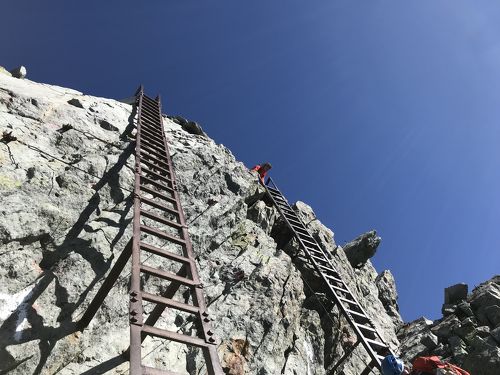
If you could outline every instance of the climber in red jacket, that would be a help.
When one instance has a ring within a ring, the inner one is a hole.
[[[252,168],[251,167],[251,171],[257,171],[262,182],[263,181],[268,172],[272,167],[270,163],[266,162],[261,165],[257,165]]]

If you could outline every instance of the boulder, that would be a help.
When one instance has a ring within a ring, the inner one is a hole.
[[[381,237],[377,236],[376,230],[372,230],[361,235],[355,239],[346,244],[343,248],[352,267],[358,268],[363,266],[370,258],[374,256],[379,245],[381,241]]]
[[[22,66],[20,66],[16,68],[11,70],[10,72],[13,77],[23,79],[25,78],[27,74],[27,70],[26,67]]]

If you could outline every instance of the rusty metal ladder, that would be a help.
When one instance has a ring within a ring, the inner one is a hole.
[[[353,351],[357,345],[362,344],[371,359],[370,363],[366,366],[361,375],[367,375],[375,368],[381,369],[381,362],[387,354],[394,354],[378,332],[375,326],[346,284],[334,266],[330,257],[309,232],[306,226],[289,204],[272,179],[268,178],[265,183],[260,180],[270,198],[288,227],[296,238],[307,259],[319,275],[327,289],[329,298],[333,301],[350,326],[356,334],[358,339],[353,346],[345,350],[343,355],[331,370],[333,374]]]
[[[78,326],[83,330],[88,325],[132,255],[132,265],[129,312],[130,326],[130,346],[129,350],[130,374],[159,374],[174,375],[179,373],[146,366],[142,364],[141,353],[141,343],[147,336],[151,336],[180,343],[190,347],[196,347],[202,350],[208,375],[222,375],[223,371],[218,358],[216,342],[214,338],[192,247],[176,184],[172,162],[164,132],[160,98],[153,99],[145,95],[142,85],[136,93],[137,117],[137,127],[135,153],[135,175],[134,198],[133,236],[115,264],[80,321]],[[197,336],[191,336],[155,326],[157,322],[166,308],[189,314],[194,317]],[[146,264],[145,255],[158,257],[168,262],[168,270]],[[165,290],[161,293],[146,292],[148,277],[166,283],[163,287],[156,285],[156,290]],[[144,321],[143,300],[156,305]],[[182,286],[186,291],[183,302],[172,299]],[[185,298],[188,291],[190,298]]]

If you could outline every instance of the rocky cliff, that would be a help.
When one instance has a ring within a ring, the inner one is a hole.
[[[442,310],[443,317],[435,321],[422,318],[404,325],[398,330],[398,336],[401,341],[401,351],[405,359],[409,361],[420,355],[437,355],[444,359],[460,366],[474,374],[483,375],[496,375],[500,373],[500,276],[495,276],[490,280],[477,286],[469,295],[467,285],[459,284],[450,287],[445,290],[445,298]]]
[[[123,354],[128,347],[128,270],[124,271],[89,327],[81,333],[75,325],[131,236],[134,133],[135,110],[131,105],[112,100],[88,96],[73,90],[41,84],[0,74],[0,160],[1,164],[0,185],[2,201],[0,215],[0,373],[19,374],[79,374],[126,373],[129,365]],[[164,121],[179,187],[218,344],[218,352],[226,374],[327,374],[343,352],[343,346],[355,339],[352,332],[325,296],[318,279],[296,253],[298,249],[274,208],[267,204],[255,176],[225,148],[206,136],[198,125],[178,117],[165,116]],[[332,254],[343,277],[389,343],[395,348],[400,345],[395,331],[401,326],[394,279],[388,270],[378,274],[369,261],[378,244],[374,231],[348,245],[349,259],[342,247],[335,245],[333,232],[318,221],[311,207],[301,202],[294,205],[320,244]],[[147,339],[143,347],[143,362],[189,374],[204,374],[200,353],[161,340]],[[163,323],[187,335],[194,329],[187,316],[164,313]],[[346,375],[358,375],[368,359],[359,347],[345,364],[343,370]],[[398,330],[403,343],[409,338],[407,325]]]

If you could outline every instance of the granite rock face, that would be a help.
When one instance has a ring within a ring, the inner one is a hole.
[[[443,307],[443,317],[433,322],[422,318],[402,326],[398,331],[398,337],[402,343],[401,352],[406,361],[411,362],[416,357],[422,355],[437,355],[450,362],[460,366],[472,374],[491,375],[498,374],[500,367],[500,323],[498,314],[500,310],[500,276],[495,276],[490,280],[481,284],[473,290],[471,294],[467,295],[467,284],[458,284],[445,289],[445,303]]]
[[[131,236],[134,135],[135,108],[125,103],[84,95],[78,91],[21,80],[2,74],[0,78],[0,148],[2,204],[0,214],[0,373],[19,374],[67,374],[126,373],[129,365],[122,355],[128,347],[128,267],[123,273],[88,328],[80,333],[75,325]],[[298,245],[287,232],[276,211],[266,200],[255,175],[233,157],[229,150],[208,138],[198,125],[180,124],[181,120],[164,117],[164,122],[183,204],[218,344],[218,353],[227,374],[327,374],[343,352],[342,345],[353,340],[353,333],[325,295],[318,278],[295,254]],[[318,221],[311,207],[298,201],[295,206],[320,244],[328,250],[345,280],[387,341],[395,348],[400,344],[395,333],[395,317],[399,317],[393,280],[386,272],[379,276],[368,259],[356,269],[352,268],[343,249],[335,245],[333,232]],[[187,374],[204,374],[203,362],[199,353],[176,344],[148,338],[143,345],[143,363]],[[186,334],[193,332],[192,322],[185,316],[165,313],[161,320],[164,325]],[[359,347],[343,367],[344,375],[357,375],[364,368],[367,357]]]

